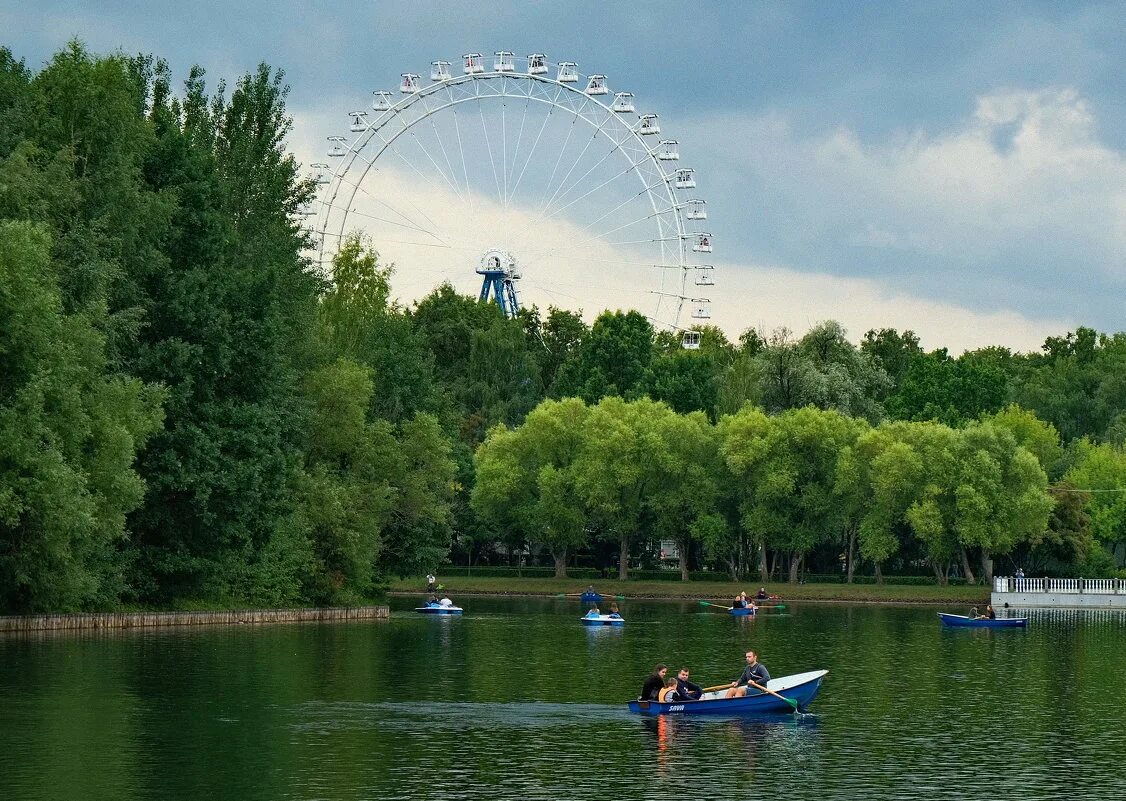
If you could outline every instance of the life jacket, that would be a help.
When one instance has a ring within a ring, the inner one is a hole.
[[[658,695],[658,702],[666,702],[670,700],[676,700],[674,699],[668,699],[669,694],[672,694],[676,692],[676,685],[668,687],[665,687],[661,689]]]

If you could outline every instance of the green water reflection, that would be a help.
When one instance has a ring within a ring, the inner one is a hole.
[[[625,628],[584,629],[577,602],[463,598],[464,618],[436,619],[412,614],[413,599],[393,599],[390,622],[201,629],[0,639],[0,799],[192,798],[224,799],[604,799],[1111,798],[1126,792],[1123,651],[1126,615],[1103,612],[1038,614],[1028,630],[943,630],[932,608],[791,605],[786,613],[736,620],[689,603],[625,602]],[[641,719],[623,707],[656,661],[690,668],[699,684],[715,684],[737,676],[745,648],[754,646],[775,676],[819,668],[831,670],[811,716],[756,719]]]

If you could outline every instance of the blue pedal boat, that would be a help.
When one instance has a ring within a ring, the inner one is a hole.
[[[415,611],[422,614],[436,615],[440,616],[459,615],[463,614],[463,609],[456,606],[443,606],[439,604],[428,604],[425,606],[415,608]]]
[[[676,714],[693,715],[726,715],[763,714],[780,712],[789,713],[795,710],[792,705],[770,694],[752,690],[748,695],[737,698],[724,698],[726,690],[706,693],[699,700],[668,702],[633,700],[628,703],[629,711],[646,715]],[[798,702],[799,709],[810,704],[819,691],[823,678],[828,674],[829,670],[816,670],[770,680],[766,686],[780,695]]]
[[[736,608],[734,607],[729,610],[729,614],[733,616],[752,616],[756,614],[756,609],[753,607]]]
[[[580,619],[584,626],[623,626],[625,622],[623,617],[605,614],[601,614],[596,616],[587,614]]]
[[[943,624],[950,627],[1000,628],[1026,627],[1028,618],[972,618],[967,616],[944,613],[937,613]]]

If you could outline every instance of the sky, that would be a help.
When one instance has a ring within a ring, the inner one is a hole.
[[[373,89],[394,89],[400,72],[427,74],[432,59],[458,60],[464,52],[545,52],[551,61],[576,61],[584,74],[603,73],[614,91],[633,91],[640,111],[660,113],[662,133],[678,140],[682,166],[692,166],[708,210],[707,230],[714,235],[715,286],[706,288],[712,321],[736,337],[743,329],[787,326],[799,335],[821,320],[839,319],[856,341],[870,328],[913,329],[926,347],[959,351],[993,344],[1027,352],[1081,324],[1105,331],[1123,331],[1126,259],[1126,3],[952,2],[550,3],[218,2],[0,1],[0,43],[36,70],[74,36],[96,52],[151,53],[167,60],[178,77],[200,63],[211,80],[234,80],[263,61],[285,70],[294,125],[290,146],[302,164],[324,161],[327,135],[347,133],[347,112],[369,103]],[[404,165],[387,162],[364,197],[387,191],[418,208],[439,212],[445,238],[465,237],[462,250],[407,247],[375,224],[368,234],[397,266],[396,291],[407,303],[453,274],[457,288],[472,291],[483,241],[522,249],[526,299],[580,308],[590,317],[602,308],[649,303],[662,285],[639,273],[597,266],[625,256],[612,249],[567,254],[567,245],[610,197],[588,199],[544,221],[524,208],[504,209],[466,182],[416,181]],[[547,150],[532,153],[529,183],[545,181],[551,164]],[[479,168],[482,151],[470,148],[466,161]],[[433,132],[450,144],[451,130]]]

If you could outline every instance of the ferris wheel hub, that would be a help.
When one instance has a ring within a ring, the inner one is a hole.
[[[501,274],[508,279],[513,280],[521,278],[521,273],[514,256],[508,251],[498,248],[489,248],[483,255],[476,272],[483,275],[496,274]]]

